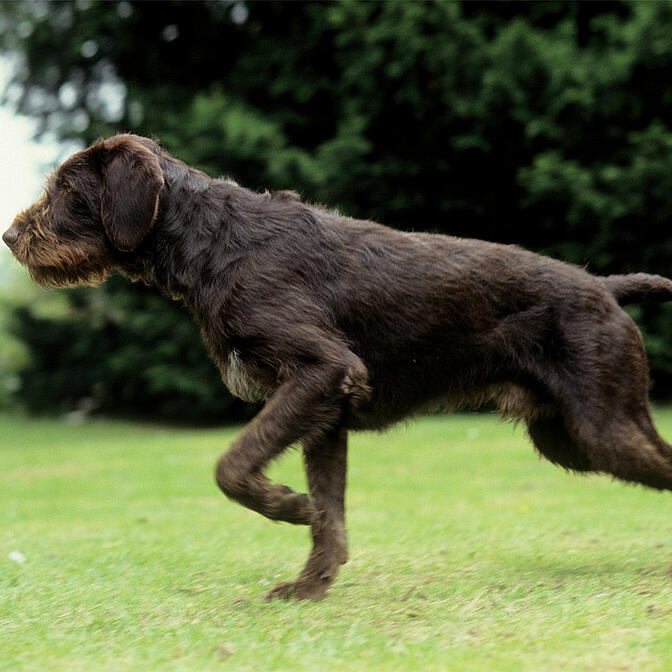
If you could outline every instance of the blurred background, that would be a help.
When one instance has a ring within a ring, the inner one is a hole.
[[[294,189],[310,200],[338,207],[346,215],[376,219],[394,227],[511,242],[582,265],[599,274],[645,270],[672,276],[672,6],[671,2],[248,2],[232,0],[150,2],[26,1],[0,3],[0,79],[4,80],[4,106],[0,114],[3,228],[40,194],[41,175],[74,149],[123,130],[158,138],[172,154],[214,176],[229,175],[248,188]],[[27,275],[4,250],[0,256],[0,407],[80,417],[95,413],[186,422],[222,422],[245,419],[252,410],[227,395],[189,317],[177,306],[142,286],[115,277],[101,287],[51,293],[32,286]],[[672,306],[650,306],[631,312],[645,333],[657,400],[672,398]]]

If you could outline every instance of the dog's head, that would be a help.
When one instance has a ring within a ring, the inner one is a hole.
[[[89,148],[73,155],[48,177],[43,197],[16,217],[12,225],[3,235],[3,239],[19,262],[26,266],[37,283],[44,286],[66,286],[80,283],[95,284],[102,281],[120,254],[133,252],[149,233],[157,217],[160,193],[164,183],[157,146],[149,140],[131,135],[119,135],[95,144]]]

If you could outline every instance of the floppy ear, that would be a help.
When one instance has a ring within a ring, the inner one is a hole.
[[[102,224],[110,240],[117,249],[127,252],[134,250],[148,234],[153,225],[158,213],[159,197],[164,181],[158,158],[152,152],[139,142],[131,138],[123,138],[102,142],[98,149],[102,179],[101,212]]]

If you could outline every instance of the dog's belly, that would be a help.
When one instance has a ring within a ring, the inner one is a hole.
[[[449,413],[460,410],[476,410],[482,407],[494,407],[504,418],[529,422],[540,417],[548,417],[553,411],[549,398],[542,393],[512,382],[502,382],[477,386],[466,389],[448,391],[446,394],[423,398],[420,394],[412,398],[403,399],[400,394],[390,398],[376,397],[375,392],[371,401],[360,406],[350,408],[346,418],[346,428],[353,430],[381,430],[407,418],[429,413],[444,412]]]

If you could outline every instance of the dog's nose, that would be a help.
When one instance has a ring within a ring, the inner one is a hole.
[[[16,243],[18,239],[19,235],[18,230],[12,226],[3,234],[2,238],[5,244],[11,249],[13,249],[13,247]]]

